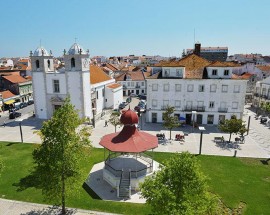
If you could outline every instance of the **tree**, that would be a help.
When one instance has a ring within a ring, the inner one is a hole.
[[[229,141],[230,143],[231,139],[231,135],[234,133],[236,134],[238,133],[243,134],[248,130],[244,127],[246,127],[242,119],[237,119],[235,115],[234,115],[230,118],[232,119],[226,119],[223,123],[219,124],[219,129],[222,131],[230,134]]]
[[[171,138],[171,133],[172,129],[180,126],[179,120],[176,116],[172,116],[172,115],[174,112],[175,108],[170,106],[167,106],[164,113],[163,114],[163,120],[164,118],[163,126],[168,129],[169,129],[170,133],[170,140]]]
[[[110,116],[109,121],[115,128],[115,132],[116,132],[116,128],[117,126],[122,124],[120,121],[120,113],[118,112],[112,112]]]
[[[39,173],[40,184],[42,192],[46,199],[54,201],[58,204],[61,203],[62,209],[62,214],[66,214],[65,204],[67,195],[76,190],[77,182],[80,176],[80,172],[79,163],[84,156],[86,151],[89,151],[91,145],[89,139],[90,131],[87,126],[79,126],[86,120],[79,118],[78,113],[70,102],[70,98],[68,97],[60,108],[55,111],[51,119],[45,122],[44,122],[39,134],[41,136],[42,142],[41,146],[34,150],[33,155],[34,161],[36,165],[35,168],[35,172]],[[88,146],[87,148],[83,146]]]
[[[188,152],[184,152],[182,153],[173,155],[161,168],[161,170],[154,173],[153,177],[147,177],[141,185],[141,192],[143,197],[146,198],[146,202],[150,205],[154,214],[204,214],[219,214],[218,209],[218,199],[215,195],[208,193],[207,179],[200,170],[200,166],[196,158]]]

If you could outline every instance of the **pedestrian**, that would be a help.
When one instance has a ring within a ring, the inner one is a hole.
[[[7,126],[6,125],[6,121],[4,119],[3,127]]]
[[[109,126],[108,125],[108,121],[106,119],[105,121],[105,127]]]

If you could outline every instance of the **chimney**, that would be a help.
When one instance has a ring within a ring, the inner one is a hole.
[[[202,45],[198,42],[196,43],[195,44],[194,54],[198,55],[199,56],[200,56],[201,46]]]

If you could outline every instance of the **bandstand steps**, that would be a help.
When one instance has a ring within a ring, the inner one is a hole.
[[[119,197],[125,197],[129,198],[130,196],[129,197],[130,185],[129,172],[124,172],[123,177],[121,181],[121,183],[119,187]]]

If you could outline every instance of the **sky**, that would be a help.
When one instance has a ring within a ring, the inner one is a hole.
[[[270,17],[270,0],[264,0],[165,0],[42,0],[0,0],[1,8],[0,18],[1,22],[0,39],[0,57],[10,57],[29,56],[30,50],[34,51],[40,44],[48,50],[52,50],[53,55],[57,57],[62,55],[64,49],[68,50],[76,40],[84,49],[89,49],[91,56],[117,56],[134,54],[143,55],[180,56],[184,48],[193,48],[194,42],[200,42],[203,47],[216,46],[229,48],[229,55],[240,53],[260,53],[264,55],[270,55],[270,29],[269,25]]]

